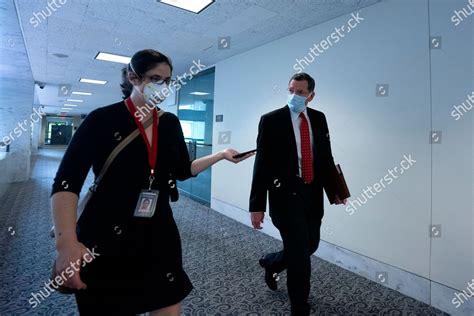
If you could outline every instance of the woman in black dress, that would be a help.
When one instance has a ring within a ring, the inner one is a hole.
[[[65,153],[55,178],[52,191],[52,209],[55,226],[57,256],[56,272],[65,276],[67,271],[67,280],[64,285],[74,289],[80,315],[132,315],[149,312],[153,315],[180,315],[180,302],[192,291],[192,285],[182,267],[181,239],[168,202],[178,200],[178,192],[174,181],[185,180],[196,175],[213,164],[223,159],[236,163],[249,157],[234,160],[235,150],[229,149],[190,162],[179,120],[174,114],[164,113],[157,108],[161,100],[146,101],[144,94],[145,87],[162,87],[170,82],[172,65],[168,57],[154,50],[143,50],[134,54],[130,63],[124,70],[122,88],[125,100],[93,111],[88,115],[75,134]],[[150,118],[154,122],[121,151],[110,166],[76,224],[76,211],[80,192],[90,167],[97,176],[109,155],[122,140]],[[137,216],[135,210],[140,201],[141,192],[150,188],[159,191],[153,216]],[[145,115],[137,121],[138,111]],[[150,174],[155,178],[150,187]]]

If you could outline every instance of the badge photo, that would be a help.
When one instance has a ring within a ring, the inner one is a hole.
[[[159,192],[158,190],[145,190],[140,193],[140,194],[134,214],[135,217],[140,217],[151,218],[154,214],[157,203]]]

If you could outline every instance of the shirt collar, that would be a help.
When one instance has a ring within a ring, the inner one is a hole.
[[[291,115],[291,118],[293,122],[298,120],[300,114],[298,113],[293,112],[290,108],[289,110]],[[302,113],[304,113],[305,117],[308,119],[307,109],[307,105]]]

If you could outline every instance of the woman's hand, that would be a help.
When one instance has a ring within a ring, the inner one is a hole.
[[[80,277],[80,268],[82,267],[86,254],[90,254],[88,250],[81,242],[75,241],[64,245],[58,248],[58,253],[56,261],[56,275],[60,276],[63,280],[63,286],[75,289],[83,289],[87,288],[87,284],[83,283]]]
[[[236,155],[240,153],[239,152],[233,149],[228,148],[222,151],[221,152],[223,156],[223,158],[234,163],[238,163],[250,157],[255,155],[255,151],[254,153],[250,153],[246,155],[241,158],[237,159],[236,159],[232,157]]]

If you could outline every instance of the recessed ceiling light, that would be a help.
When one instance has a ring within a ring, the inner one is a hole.
[[[188,94],[200,96],[206,95],[209,95],[210,93],[205,92],[201,92],[195,91],[197,92],[192,92]]]
[[[107,81],[99,80],[90,79],[80,78],[80,80],[79,81],[83,83],[97,84],[104,85],[108,82]]]
[[[113,54],[106,53],[102,52],[100,52],[96,55],[95,59],[100,60],[114,62],[125,64],[127,64],[130,62],[131,58],[131,57],[124,56]]]
[[[78,105],[74,104],[64,104],[65,107],[75,107]]]
[[[88,96],[92,95],[92,93],[86,92],[73,91],[72,94],[81,95],[88,95]]]
[[[75,99],[67,99],[67,101],[72,102],[81,102],[82,104],[83,100]]]
[[[197,14],[201,12],[209,6],[215,1],[213,0],[195,0],[191,1],[187,0],[156,0],[162,3],[167,4],[172,6],[192,12]]]

